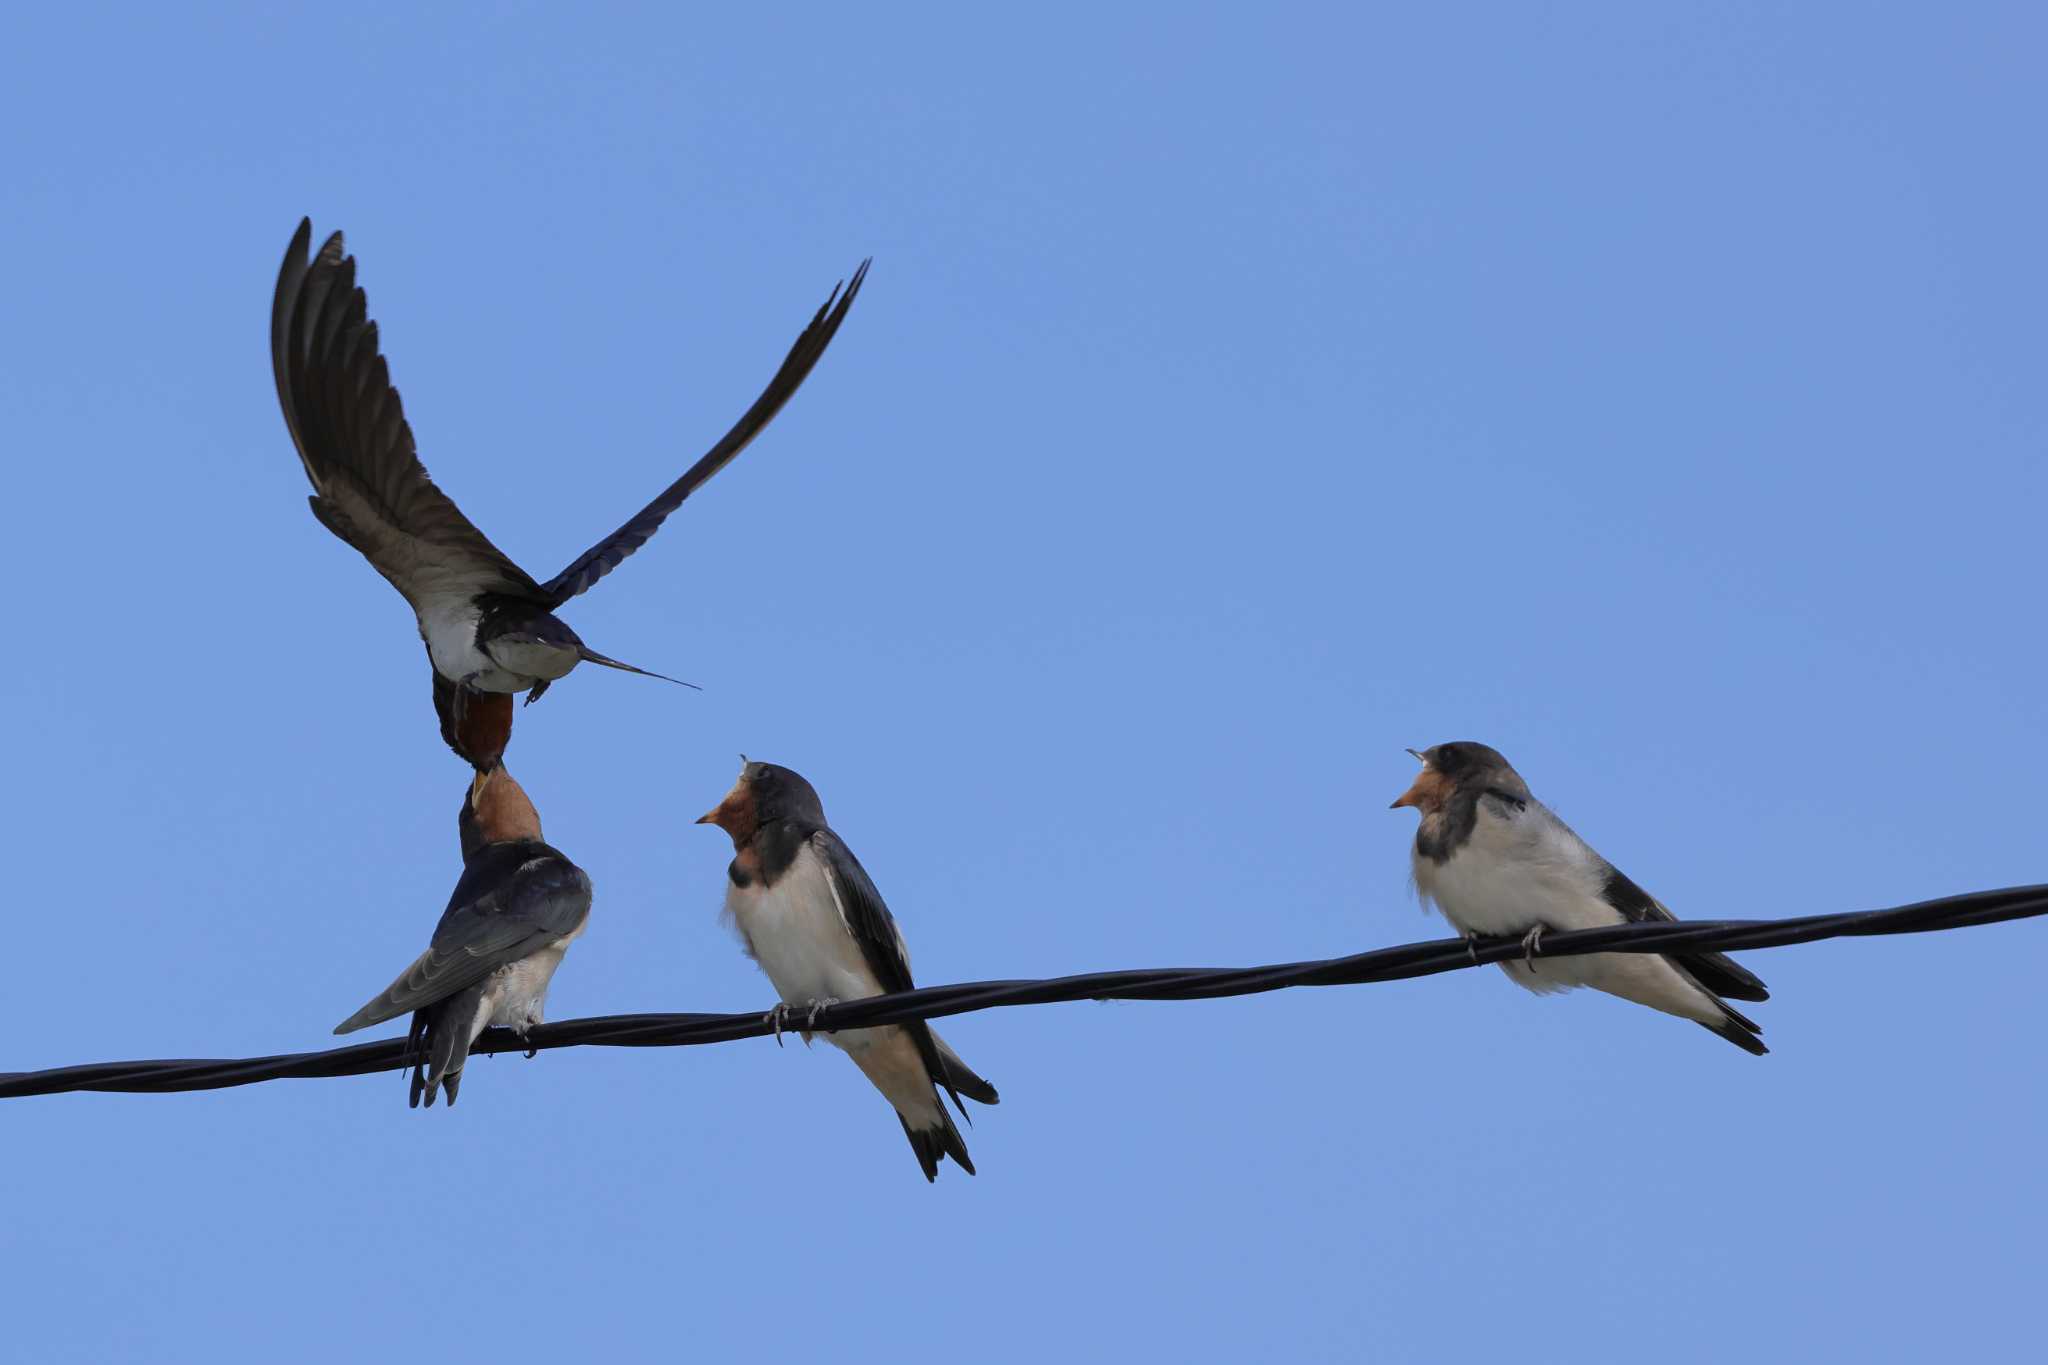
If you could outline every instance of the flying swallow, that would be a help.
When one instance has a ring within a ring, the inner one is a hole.
[[[738,455],[792,397],[831,341],[864,281],[865,260],[842,291],[837,287],[796,341],[764,391],[715,445],[647,506],[545,583],[537,582],[488,540],[431,480],[419,459],[356,275],[356,265],[336,231],[309,260],[311,220],[302,220],[284,256],[274,295],[271,335],[273,367],[284,418],[314,490],[310,503],[317,520],[366,558],[411,604],[436,677],[453,686],[456,706],[470,693],[526,693],[529,703],[581,662],[661,677],[591,650],[553,613],[642,546],[688,496]],[[465,728],[443,710],[444,735]]]
[[[1392,807],[1414,806],[1422,813],[1411,861],[1417,892],[1469,938],[1520,936],[1527,950],[1523,959],[1498,964],[1517,983],[1539,994],[1587,986],[1687,1019],[1757,1056],[1767,1053],[1759,1026],[1724,1002],[1723,997],[1759,1002],[1769,999],[1764,982],[1726,956],[1712,951],[1661,955],[1607,953],[1539,959],[1543,932],[1676,920],[1667,908],[1608,862],[1539,801],[1503,756],[1483,743],[1454,742],[1411,753],[1423,762],[1423,771]]]
[[[415,1059],[410,1094],[411,1106],[432,1105],[438,1088],[445,1088],[448,1105],[454,1105],[469,1048],[487,1026],[507,1027],[522,1035],[542,1021],[547,988],[569,945],[586,927],[592,895],[587,874],[541,839],[540,819],[520,785],[501,767],[474,776],[458,822],[465,867],[426,951],[386,989],[333,1030],[344,1034],[413,1012],[408,1044]]]
[[[777,1027],[789,1006],[822,1006],[914,988],[907,948],[882,897],[850,849],[827,824],[819,797],[808,781],[790,769],[763,762],[746,762],[739,779],[721,803],[697,822],[716,824],[731,836],[735,848],[725,905],[745,945],[782,997]],[[949,1156],[970,1175],[975,1172],[962,1138],[936,1092],[943,1086],[962,1115],[961,1094],[989,1106],[999,1102],[995,1088],[970,1070],[925,1022],[828,1033],[894,1107],[928,1181],[935,1180],[940,1158]]]

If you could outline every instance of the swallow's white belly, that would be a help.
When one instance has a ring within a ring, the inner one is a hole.
[[[1559,930],[1619,923],[1622,915],[1599,896],[1604,875],[1595,853],[1540,807],[1505,818],[1488,803],[1482,802],[1470,838],[1440,865],[1417,853],[1413,865],[1417,890],[1462,931],[1491,935],[1520,935],[1536,924]]]
[[[509,1027],[522,1035],[531,1027],[543,1023],[546,993],[570,943],[584,931],[580,925],[576,930],[520,960],[497,968],[482,982],[449,1000],[439,1027],[466,1032],[466,1042],[456,1051],[446,1074],[436,1070],[430,1078],[437,1082],[444,1075],[464,1071],[467,1052],[487,1026]]]
[[[1599,896],[1600,873],[1590,849],[1533,810],[1513,818],[1501,818],[1483,804],[1470,839],[1440,865],[1417,853],[1413,861],[1416,890],[1463,933],[1495,937],[1520,937],[1536,926],[1559,931],[1617,924],[1623,916]],[[1599,984],[1604,967],[1616,959],[1603,955],[1501,964],[1508,975],[1523,987],[1540,993]]]
[[[537,678],[507,669],[477,646],[476,637],[482,610],[472,601],[458,596],[424,602],[417,613],[418,626],[435,671],[444,678],[490,693],[517,693],[533,686]]]
[[[490,1025],[513,1028],[523,1032],[527,1027],[542,1023],[546,996],[553,976],[565,956],[569,943],[583,931],[579,929],[515,963],[502,967],[495,973],[488,999],[490,1011],[487,1020]]]
[[[799,853],[796,863],[770,888],[761,885],[729,886],[725,905],[748,948],[786,1005],[799,1008],[824,999],[852,1000],[882,993],[859,948],[842,920],[824,871],[808,846]],[[847,1051],[861,1051],[871,1045],[876,1030],[849,1030],[827,1036]]]
[[[482,692],[522,692],[541,681],[552,681],[575,667],[575,652],[541,645],[516,645],[500,643],[493,654],[477,649],[477,622],[483,619],[483,610],[468,598],[427,599],[420,607],[420,639],[426,642],[426,657],[433,660],[436,673]]]
[[[1562,829],[1526,816],[1510,821],[1482,814],[1469,841],[1440,866],[1417,854],[1414,859],[1415,887],[1461,932],[1492,936],[1521,936],[1537,924],[1558,931],[1619,925],[1625,918],[1599,894],[1605,874],[1592,850],[1574,836],[1560,837]],[[1502,962],[1502,970],[1518,984],[1539,994],[1588,986],[1683,1017],[1716,1023],[1724,1016],[1716,1003],[1661,956],[1636,954],[1595,954]]]

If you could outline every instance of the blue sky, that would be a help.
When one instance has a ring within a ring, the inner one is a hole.
[[[1486,739],[1597,846],[1684,916],[1789,916],[2041,880],[2043,375],[2042,19],[2027,7],[1620,6],[863,12],[542,6],[14,10],[0,51],[6,328],[0,330],[12,664],[0,677],[12,902],[0,1067],[309,1049],[420,950],[455,878],[462,770],[435,738],[420,648],[402,601],[308,515],[265,360],[270,284],[297,218],[348,231],[428,468],[531,571],[550,574],[664,484],[744,407],[831,284],[872,253],[869,286],[813,379],[762,440],[566,616],[595,647],[704,685],[702,694],[586,669],[522,715],[508,760],[598,894],[550,1013],[765,1008],[772,995],[717,918],[729,845],[689,822],[731,783],[739,750],[801,769],[891,901],[927,983],[1120,967],[1294,960],[1443,934],[1407,891],[1409,744]],[[966,1136],[982,1175],[925,1184],[892,1116],[841,1056],[766,1043],[477,1061],[455,1111],[408,1112],[397,1075],[161,1097],[77,1096],[0,1103],[8,1171],[0,1282],[23,1359],[359,1360],[368,1355],[1020,1360],[1093,1355],[1657,1359],[2005,1352],[2033,1333],[2047,1112],[2037,971],[2048,924],[1757,953],[1769,1059],[1605,997],[1532,998],[1492,973],[1196,1004],[1062,1006],[967,1016],[944,1032],[1005,1096]]]

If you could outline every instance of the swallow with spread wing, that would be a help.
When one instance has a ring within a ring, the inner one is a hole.
[[[341,1035],[412,1012],[409,1046],[414,1060],[409,1102],[431,1106],[439,1089],[454,1105],[470,1047],[487,1026],[507,1027],[522,1035],[541,1022],[549,984],[570,943],[585,930],[593,893],[586,873],[542,840],[538,815],[520,785],[501,766],[474,776],[459,821],[465,868],[426,951],[386,989],[333,1030]]]
[[[761,395],[715,445],[647,506],[545,583],[537,582],[488,540],[431,480],[421,462],[356,277],[356,265],[337,231],[308,259],[312,225],[303,219],[284,256],[274,293],[271,339],[274,374],[285,421],[314,490],[310,503],[317,520],[366,558],[412,606],[433,668],[444,737],[480,769],[488,769],[509,734],[510,710],[497,708],[481,736],[459,711],[471,695],[527,693],[529,703],[582,661],[661,678],[590,649],[553,612],[591,586],[646,542],[691,493],[737,456],[796,392],[834,337],[866,276],[867,261],[819,309]]]
[[[1414,753],[1424,769],[1393,807],[1415,806],[1422,815],[1411,859],[1416,890],[1467,937],[1516,936],[1528,947],[1523,959],[1499,963],[1512,981],[1541,994],[1585,985],[1694,1022],[1755,1056],[1767,1053],[1758,1025],[1728,1005],[1723,997],[1759,1002],[1769,999],[1764,982],[1723,954],[1709,951],[1667,954],[1604,953],[1552,958],[1539,957],[1542,933],[1676,919],[1669,910],[1606,860],[1533,796],[1527,784],[1496,749],[1461,740]]]
[[[777,1020],[789,1006],[812,1008],[914,988],[906,945],[877,888],[845,842],[827,825],[818,794],[799,773],[773,764],[747,761],[732,791],[697,823],[714,823],[731,835],[735,849],[725,904],[748,950],[783,998]],[[963,1141],[937,1092],[942,1086],[964,1118],[961,1094],[987,1105],[998,1103],[996,1088],[970,1070],[924,1021],[909,1024],[842,1030],[825,1036],[848,1055],[893,1106],[928,1181],[935,1180],[941,1158],[950,1157],[970,1175],[975,1171]]]

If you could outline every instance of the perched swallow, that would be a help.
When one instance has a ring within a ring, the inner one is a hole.
[[[475,775],[458,821],[465,867],[428,948],[395,982],[333,1030],[342,1035],[413,1011],[408,1043],[415,1058],[410,1094],[411,1106],[432,1105],[439,1087],[453,1106],[470,1046],[487,1026],[507,1027],[522,1035],[541,1021],[547,989],[570,944],[586,927],[592,895],[587,874],[542,839],[538,815],[520,785],[501,767]]]
[[[636,551],[689,495],[739,454],[794,394],[831,341],[865,279],[867,261],[819,309],[761,395],[711,449],[647,506],[545,583],[538,583],[490,542],[431,480],[420,461],[356,278],[355,258],[343,255],[343,234],[335,232],[309,261],[311,222],[303,219],[288,248],[275,286],[271,332],[274,374],[285,420],[313,487],[312,510],[321,524],[360,552],[411,604],[436,676],[454,687],[457,706],[468,693],[527,693],[529,703],[581,661],[661,677],[590,650],[554,612]],[[443,735],[461,736],[462,720],[443,711]]]
[[[731,836],[735,848],[725,905],[746,947],[782,996],[778,1028],[789,1006],[808,1006],[812,1012],[832,1003],[913,989],[908,950],[882,897],[850,849],[827,824],[819,797],[806,779],[786,767],[746,761],[739,779],[721,803],[697,822],[717,824]],[[828,1033],[894,1107],[928,1181],[935,1180],[940,1158],[949,1156],[970,1175],[975,1171],[966,1148],[935,1088],[943,1085],[964,1118],[961,1094],[989,1106],[999,1102],[995,1088],[970,1070],[926,1022]]]
[[[1423,771],[1392,807],[1415,806],[1422,814],[1413,853],[1414,882],[1420,895],[1469,938],[1520,936],[1528,950],[1523,960],[1498,964],[1517,983],[1540,994],[1585,985],[1697,1023],[1755,1056],[1767,1053],[1759,1026],[1726,1004],[1722,997],[1761,1002],[1769,998],[1764,982],[1723,954],[1700,951],[1665,955],[1607,953],[1538,959],[1543,932],[1676,920],[1668,909],[1603,858],[1539,801],[1501,754],[1482,743],[1453,742],[1412,753],[1424,763]]]

